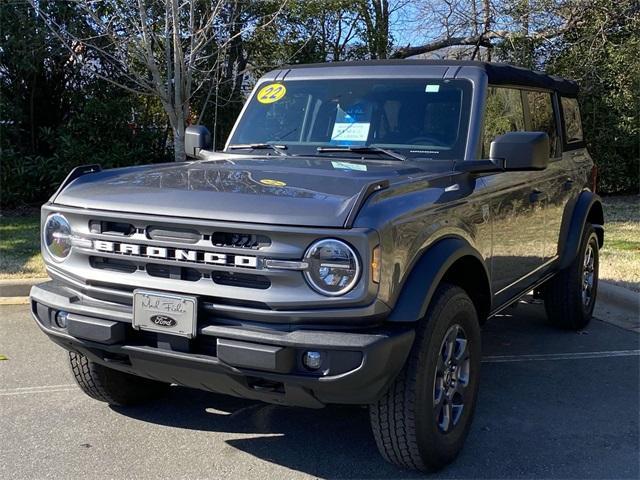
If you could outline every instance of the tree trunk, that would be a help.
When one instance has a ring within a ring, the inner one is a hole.
[[[186,159],[185,148],[185,129],[184,124],[182,121],[178,126],[178,128],[173,128],[174,158],[175,162],[183,161]]]

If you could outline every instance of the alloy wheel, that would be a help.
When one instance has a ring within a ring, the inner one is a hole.
[[[460,422],[465,406],[465,392],[469,384],[470,376],[470,357],[466,333],[460,325],[454,324],[448,330],[445,335],[440,349],[435,373],[433,393],[434,415],[440,432],[448,433]]]

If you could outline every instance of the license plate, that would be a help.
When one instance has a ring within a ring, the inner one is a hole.
[[[140,290],[134,290],[133,305],[133,328],[137,329],[170,334],[191,338],[196,335],[197,315],[197,297],[183,296]]]

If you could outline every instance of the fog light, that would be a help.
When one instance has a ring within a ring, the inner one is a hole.
[[[68,312],[62,311],[58,311],[55,317],[55,321],[56,325],[60,328],[66,328],[67,326],[68,314],[69,316]]]
[[[321,364],[322,357],[320,352],[314,351],[306,351],[303,356],[303,363],[305,367],[311,370],[316,370],[320,368]]]

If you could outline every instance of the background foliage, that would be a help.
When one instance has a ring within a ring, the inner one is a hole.
[[[191,121],[203,123],[215,132],[216,146],[222,146],[249,90],[262,73],[283,64],[407,56],[408,43],[425,40],[417,52],[427,56],[484,57],[544,70],[577,80],[581,86],[581,107],[588,146],[600,168],[600,192],[605,193],[637,193],[640,181],[640,4],[635,0],[352,0],[290,0],[275,20],[261,29],[244,28],[279,10],[282,1],[229,0],[214,28],[224,30],[220,37],[234,39],[223,46],[211,45],[211,73],[191,100]],[[161,103],[152,96],[127,91],[97,77],[94,70],[76,61],[27,0],[8,0],[0,3],[0,204],[3,209],[41,203],[46,200],[73,166],[98,162],[105,168],[173,160],[171,129]],[[40,0],[37,5],[61,27],[87,38],[95,36],[90,22],[82,21],[75,2]],[[104,68],[103,74],[118,82],[123,72]],[[201,9],[209,3],[205,0],[195,0]],[[468,50],[451,48],[466,45]]]

